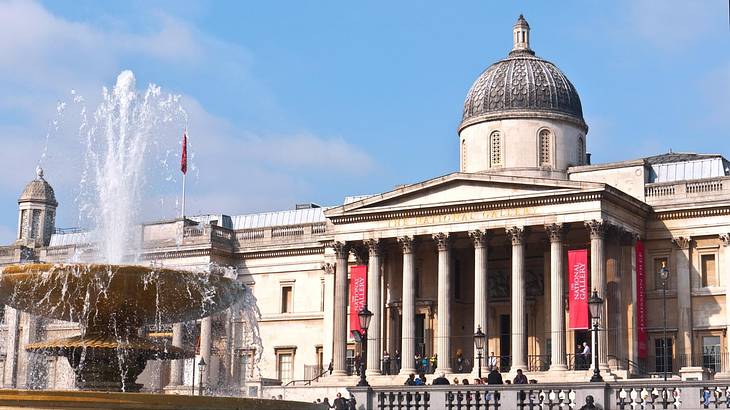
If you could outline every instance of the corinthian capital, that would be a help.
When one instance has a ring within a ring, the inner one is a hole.
[[[368,239],[364,241],[364,245],[368,248],[369,256],[373,257],[374,256],[380,256],[381,250],[382,249],[381,244],[381,240],[376,238],[372,238],[374,239]]]
[[[359,244],[360,245],[355,245],[350,248],[350,252],[355,257],[357,265],[363,265],[367,264],[369,254],[367,249],[365,245]]]
[[[450,240],[449,233],[437,233],[432,235],[433,240],[436,241],[438,250],[440,251],[444,251],[448,250],[450,244]]]
[[[593,219],[595,220],[587,221],[583,224],[589,229],[590,237],[592,239],[605,239],[606,235],[609,230],[611,225],[607,222]]]
[[[724,246],[730,246],[730,233],[723,233],[725,234],[720,234],[719,237],[721,241]]]
[[[337,258],[345,258],[348,256],[350,247],[346,242],[336,241],[331,245],[333,249]]]
[[[565,234],[567,233],[567,225],[563,223],[554,223],[545,225],[545,229],[548,235],[549,241],[552,243],[559,242],[563,242],[565,238]]]
[[[513,245],[521,245],[524,240],[526,232],[526,228],[522,227],[514,226],[506,229],[507,236],[509,236]]]
[[[397,238],[397,242],[401,245],[403,252],[404,253],[411,253],[414,251],[415,247],[415,241],[413,236],[405,236]]]
[[[334,270],[335,266],[331,263],[325,263],[321,265],[321,269],[323,270],[325,274],[334,274]]]
[[[672,243],[678,248],[681,249],[688,249],[690,244],[691,238],[687,237],[677,237],[672,239]]]
[[[472,240],[475,248],[481,248],[487,246],[489,240],[492,234],[488,231],[474,230],[469,232],[469,236]]]

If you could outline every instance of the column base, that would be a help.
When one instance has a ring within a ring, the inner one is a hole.
[[[366,369],[365,373],[366,377],[373,376],[378,376],[382,375],[381,371],[380,370],[376,370]]]
[[[416,374],[416,369],[414,368],[401,368],[399,373],[397,374],[403,376],[407,376],[411,374]]]
[[[682,381],[705,380],[709,378],[708,372],[702,367],[687,366],[680,368],[679,373],[680,377]]]
[[[331,374],[333,376],[348,376],[346,371],[344,370],[339,370],[335,369]]]
[[[552,364],[549,369],[548,371],[553,372],[564,372],[568,370],[568,368],[566,364]]]

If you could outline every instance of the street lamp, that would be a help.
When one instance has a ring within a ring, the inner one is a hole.
[[[482,332],[480,324],[473,337],[474,339],[474,344],[477,351],[478,369],[478,376],[481,381],[482,375],[482,350],[483,352],[486,337],[485,333]]]
[[[662,352],[663,356],[662,360],[663,368],[663,378],[665,382],[667,379],[667,366],[668,368],[667,357],[668,354],[667,349],[667,331],[666,298],[666,288],[667,282],[669,275],[669,270],[666,266],[666,262],[662,260],[662,266],[659,272],[661,279],[662,283],[663,297],[663,331]]]
[[[588,303],[593,323],[593,361],[594,371],[590,381],[593,382],[603,382],[598,365],[598,354],[597,345],[600,316],[603,304],[603,300],[598,296],[598,292],[594,289],[591,296],[588,301]]]
[[[368,310],[367,306],[363,306],[363,308],[358,312],[358,316],[360,327],[363,333],[361,340],[361,349],[360,372],[360,379],[357,386],[369,386],[365,374],[365,362],[367,355],[367,333],[368,329],[373,313]]]
[[[206,363],[203,357],[201,356],[200,360],[198,363],[198,368],[200,376],[199,389],[198,395],[201,396],[203,395],[203,373],[206,366]]]

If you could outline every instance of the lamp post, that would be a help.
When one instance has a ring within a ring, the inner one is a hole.
[[[483,352],[486,337],[485,333],[482,332],[480,324],[473,337],[474,339],[474,344],[477,351],[478,371],[478,377],[481,381],[482,375],[482,350]]]
[[[588,303],[593,323],[593,360],[594,372],[589,382],[603,382],[598,365],[598,354],[597,345],[599,325],[600,316],[603,304],[603,300],[598,296],[598,292],[594,289],[591,296],[588,301]]]
[[[663,301],[663,330],[662,349],[663,359],[662,357],[663,371],[663,378],[665,382],[667,379],[667,366],[668,368],[667,357],[668,354],[667,349],[667,326],[666,303],[666,288],[667,282],[669,275],[669,271],[666,266],[666,262],[662,261],[662,266],[659,272],[662,281]]]
[[[370,321],[373,315],[373,313],[368,310],[366,304],[358,313],[359,323],[363,333],[361,340],[361,349],[360,372],[360,379],[357,385],[358,387],[369,386],[369,385],[366,379],[365,372],[365,362],[367,355],[367,333]]]
[[[198,368],[200,376],[199,389],[198,395],[201,396],[203,395],[203,373],[206,366],[206,363],[203,357],[201,356],[200,360],[198,363]]]

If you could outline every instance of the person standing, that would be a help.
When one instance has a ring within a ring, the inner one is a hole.
[[[385,375],[390,375],[390,371],[391,361],[390,356],[387,350],[384,350],[383,355],[383,369],[382,373]]]
[[[492,369],[496,369],[497,367],[497,357],[496,357],[494,352],[491,352],[490,355],[487,360],[487,365],[490,372],[491,372]]]
[[[395,374],[399,373],[400,372],[401,364],[401,359],[400,354],[398,350],[396,350],[393,358],[395,362]]]
[[[588,369],[590,365],[592,360],[591,353],[591,349],[589,345],[585,342],[583,342],[583,349],[581,353],[585,365],[585,369]]]
[[[501,385],[503,384],[503,380],[502,376],[496,368],[492,368],[490,372],[487,377],[487,384],[492,385]]]
[[[347,403],[346,399],[342,397],[341,393],[337,393],[337,396],[333,403],[333,408],[336,410],[347,410]]]

